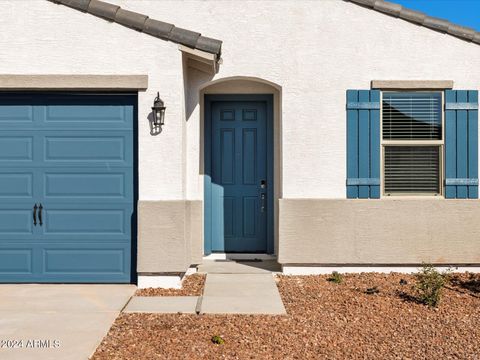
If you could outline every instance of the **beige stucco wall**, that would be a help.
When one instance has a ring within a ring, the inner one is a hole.
[[[280,235],[279,262],[283,264],[352,264],[420,264],[424,262],[438,264],[480,264],[480,200],[404,199],[392,200],[347,200],[285,199],[280,201]]]
[[[140,275],[147,274],[170,273],[174,272],[183,273],[192,264],[201,263],[203,251],[202,232],[202,207],[200,201],[189,201],[177,200],[175,201],[139,201],[138,206],[138,247],[137,270]]]

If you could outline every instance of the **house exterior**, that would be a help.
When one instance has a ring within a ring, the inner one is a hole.
[[[474,267],[480,263],[480,204],[478,197],[478,90],[480,86],[480,33],[381,0],[275,1],[217,1],[92,0],[5,0],[0,3],[0,132],[0,282],[136,282],[143,286],[159,286],[180,276],[206,256],[233,253],[274,256],[287,273],[310,273],[334,266],[374,270],[427,263]],[[152,107],[158,93],[166,108],[163,125],[157,125]]]

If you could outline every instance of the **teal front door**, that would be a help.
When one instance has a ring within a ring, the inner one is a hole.
[[[131,283],[131,251],[133,246],[134,220],[134,135],[137,95],[120,94],[2,93],[0,97],[0,282],[54,282],[77,283],[90,282]]]
[[[206,234],[206,252],[227,252],[260,253],[272,252],[272,198],[273,190],[272,163],[272,144],[271,103],[269,96],[235,96],[212,96],[207,98],[209,112],[206,121],[210,124],[206,128],[208,134],[206,143],[208,160],[206,164],[207,173],[206,192]]]

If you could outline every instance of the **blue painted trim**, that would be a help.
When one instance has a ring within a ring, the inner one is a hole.
[[[380,179],[380,148],[381,150],[380,141],[380,109],[372,109],[370,111],[370,172],[369,177],[375,179]],[[378,181],[378,184],[370,184],[370,198],[375,199],[380,199],[380,181]],[[380,90],[370,90],[370,101],[375,102],[378,106],[380,108]]]
[[[456,169],[456,150],[457,146],[456,133],[456,110],[446,110],[445,113],[445,178],[457,178]],[[453,199],[457,197],[456,186],[445,185],[445,198],[449,199]],[[445,99],[446,103],[452,103],[456,102],[456,91],[450,90],[445,90]]]
[[[478,110],[469,110],[468,113],[468,177],[471,179],[478,179]],[[478,199],[478,183],[468,187],[468,198],[473,199]],[[472,90],[468,92],[468,101],[471,103],[478,104],[478,90]]]
[[[346,147],[347,151],[346,168],[347,178],[359,178],[358,167],[358,110],[348,109],[347,110],[346,140],[347,142]],[[354,185],[347,185],[346,190],[346,194],[347,198],[352,199],[358,198],[358,186]],[[347,102],[351,102],[358,101],[358,90],[347,90],[346,99],[347,97]]]
[[[461,199],[474,198],[478,198],[478,91],[454,90],[447,90],[445,93],[446,108],[445,116],[445,197],[449,199],[454,198]]]
[[[273,128],[274,124],[273,117],[273,95],[269,94],[216,94],[214,95],[205,95],[204,98],[204,187],[204,251],[205,255],[211,254],[212,250],[212,184],[211,180],[212,164],[211,165],[212,151],[211,147],[212,143],[211,103],[215,101],[264,101],[267,105],[267,183],[272,185],[267,188],[267,211],[269,215],[267,221],[267,254],[274,254],[274,169]]]
[[[347,185],[351,186],[368,185],[376,185],[374,186],[380,185],[380,179],[378,178],[351,178],[347,179]]]
[[[479,181],[478,178],[474,179],[475,178],[448,178],[446,179],[445,180],[445,185],[455,185],[455,186],[459,185],[466,186],[471,186],[471,185],[475,186],[479,185]]]
[[[380,110],[380,102],[372,102],[364,101],[362,102],[348,102],[347,105],[347,109],[350,110],[356,110],[354,109],[361,110]]]
[[[470,103],[464,102],[461,102],[457,103],[445,103],[445,110],[478,110],[479,108],[478,103]]]
[[[347,190],[347,198],[380,198],[380,105],[380,90],[347,90]]]

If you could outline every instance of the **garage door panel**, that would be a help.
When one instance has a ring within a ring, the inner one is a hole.
[[[102,122],[109,125],[112,123],[121,123],[126,124],[126,119],[125,108],[121,106],[83,105],[78,105],[52,105],[46,107],[46,113],[45,122],[50,122],[55,123],[62,122],[66,122],[70,125],[75,122],[81,122],[81,123],[95,126]]]
[[[21,248],[17,247],[7,248],[0,248],[0,275],[4,274],[13,275],[22,275],[20,276],[31,275],[33,272],[33,250],[30,248]]]
[[[62,137],[58,136],[45,136],[45,161],[92,161],[96,162],[101,161],[125,161],[125,138],[120,136],[98,136],[94,137],[90,135],[80,136],[66,136]]]
[[[0,127],[5,128],[15,127],[20,126],[27,126],[34,123],[34,107],[30,105],[25,105],[17,102],[17,104],[14,102],[7,105],[2,105],[6,100],[0,102]]]
[[[8,170],[0,170],[0,199],[8,199],[6,198],[15,199],[19,198],[28,199],[32,199],[33,195],[33,184],[34,172],[21,172],[14,169]]]
[[[132,120],[135,106],[127,96],[121,95],[83,95],[81,103],[73,97],[56,94],[50,94],[43,100],[43,116],[40,117],[42,127],[47,129],[53,127],[57,129],[64,127],[71,129],[79,128],[100,129],[133,129],[133,124]]]
[[[62,168],[62,172],[46,172],[44,175],[44,198],[57,200],[64,199],[68,200],[73,199],[85,199],[89,201],[97,199],[102,202],[108,199],[112,201],[119,200],[130,199],[132,194],[130,186],[126,187],[126,183],[131,183],[131,171],[122,171],[108,172],[102,169],[97,170],[97,172],[72,169],[66,170]]]
[[[125,234],[125,215],[123,210],[118,209],[99,209],[51,210],[49,209],[45,211],[46,221],[44,225],[44,234],[84,234],[88,235],[111,234]]]
[[[78,131],[74,132],[68,131],[44,131],[44,154],[43,161],[50,167],[52,163],[57,163],[63,167],[67,162],[69,166],[95,166],[108,164],[120,166],[131,166],[132,162],[132,154],[130,150],[133,146],[133,140],[131,136],[131,132],[125,131]]]
[[[11,239],[13,235],[29,235],[33,234],[33,230],[32,209],[0,209],[0,239],[4,238]]]
[[[0,136],[0,161],[5,163],[21,161],[33,161],[33,136]]]
[[[123,275],[127,269],[125,264],[126,248],[103,248],[93,247],[91,248],[48,248],[43,250],[44,258],[44,274],[87,274],[91,273],[116,274]]]

